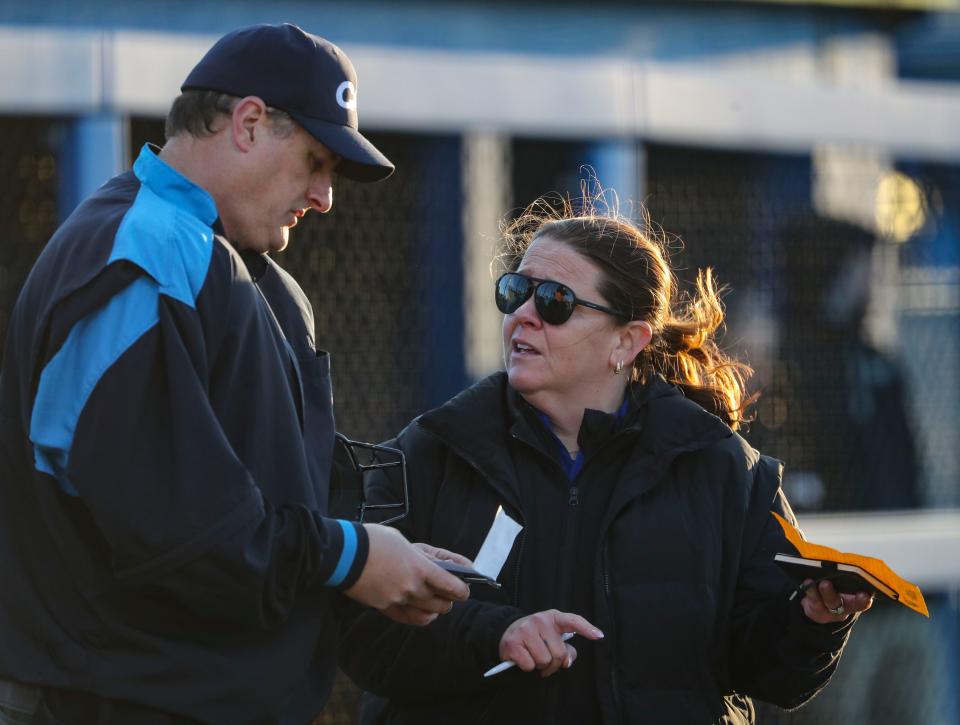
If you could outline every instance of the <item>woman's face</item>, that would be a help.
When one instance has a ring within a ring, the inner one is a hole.
[[[565,399],[582,402],[585,407],[596,407],[592,400],[604,400],[617,386],[621,393],[628,375],[614,376],[611,369],[619,338],[616,320],[604,312],[577,305],[571,317],[561,325],[545,324],[539,316],[532,297],[503,319],[503,338],[505,365],[511,386],[523,395],[526,400],[542,410],[550,403]],[[537,239],[530,245],[517,271],[530,277],[562,283],[574,291],[578,299],[609,306],[597,290],[602,278],[599,268],[567,244],[546,236]]]

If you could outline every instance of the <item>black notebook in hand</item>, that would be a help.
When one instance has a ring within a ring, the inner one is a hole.
[[[777,554],[774,558],[777,563],[797,579],[814,579],[813,585],[820,580],[829,580],[839,592],[850,594],[861,592],[878,593],[893,599],[899,599],[899,595],[896,591],[859,566],[826,560],[806,558],[787,554]]]
[[[477,583],[487,585],[497,589],[502,588],[500,584],[494,580],[471,567],[462,565],[448,560],[434,560],[443,569],[453,574],[469,584]]]

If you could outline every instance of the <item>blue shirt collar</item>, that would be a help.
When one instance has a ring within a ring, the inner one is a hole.
[[[549,418],[545,413],[533,408],[536,415],[553,438],[556,444],[555,456],[570,481],[574,480],[581,470],[585,462],[585,456],[583,450],[579,450],[575,457],[571,457],[566,448],[554,432],[552,424]],[[621,405],[613,414],[621,422],[629,410],[629,400],[626,395]]]
[[[208,192],[190,180],[157,156],[149,144],[144,144],[133,166],[133,172],[142,184],[163,200],[168,201],[201,221],[211,227],[218,216],[215,202]]]

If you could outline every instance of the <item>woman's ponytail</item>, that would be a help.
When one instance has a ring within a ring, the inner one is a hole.
[[[712,271],[708,268],[698,273],[694,294],[686,296],[676,304],[668,304],[660,324],[655,326],[653,340],[635,361],[635,378],[646,380],[653,374],[659,374],[682,390],[686,396],[720,417],[734,429],[745,419],[744,410],[754,399],[746,397],[745,382],[753,372],[749,366],[726,355],[717,345],[716,336],[724,321],[724,311]]]

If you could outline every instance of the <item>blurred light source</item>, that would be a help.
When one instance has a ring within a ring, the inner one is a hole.
[[[923,190],[914,179],[900,172],[888,172],[881,179],[877,188],[875,213],[878,231],[884,236],[894,242],[903,243],[924,226],[926,219],[927,201]]]

